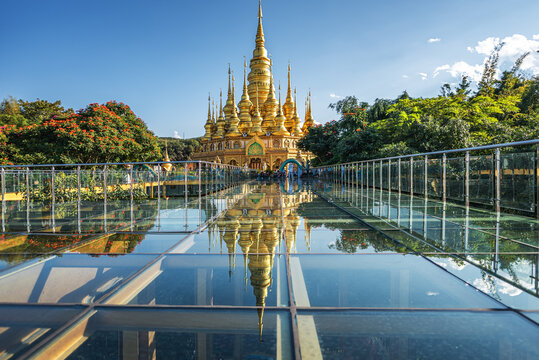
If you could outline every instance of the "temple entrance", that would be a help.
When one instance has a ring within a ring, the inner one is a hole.
[[[249,168],[258,170],[262,170],[262,162],[260,158],[251,158],[249,165]]]
[[[301,163],[295,159],[287,159],[289,160],[285,160],[281,165],[281,167],[279,170],[283,171],[284,170],[286,165],[290,164],[294,164],[294,170],[297,171],[303,171],[303,165],[301,165]]]

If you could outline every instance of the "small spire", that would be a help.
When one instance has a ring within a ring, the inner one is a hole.
[[[220,101],[219,110],[220,108],[219,114],[219,118],[222,118],[223,114],[222,96],[222,89],[220,89]]]
[[[216,101],[212,100],[212,114],[211,119],[212,123],[215,122],[215,102]]]
[[[279,80],[278,90],[279,94],[279,98],[278,102],[279,100],[278,114],[281,114],[282,113],[281,104],[281,85]]]
[[[256,46],[262,48],[264,47],[264,41],[265,43],[264,36],[262,22],[262,13],[261,0],[259,0],[258,20],[258,24],[256,38],[255,43],[256,41]]]
[[[247,95],[247,74],[246,69],[247,71],[247,65],[246,58],[244,55],[244,87],[243,92],[244,90],[244,95]]]
[[[208,121],[211,121],[211,94],[209,94],[208,99]]]
[[[287,98],[291,96],[291,80],[290,76],[291,68],[290,62],[289,61],[288,68],[288,85]]]
[[[232,94],[233,112],[235,114],[237,114],[236,110],[235,93],[235,80],[233,72],[232,75]]]
[[[228,81],[229,79],[228,86],[228,94],[230,97],[231,91],[231,67],[229,62],[228,67]]]

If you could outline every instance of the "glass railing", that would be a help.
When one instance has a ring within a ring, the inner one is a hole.
[[[191,231],[216,213],[216,203],[211,201],[208,195],[221,194],[212,198],[223,198],[232,194],[235,187],[251,178],[252,170],[230,165],[197,161],[186,161],[182,162],[65,164],[45,165],[22,165],[0,166],[1,210],[2,233],[19,232],[40,232],[79,233],[118,231],[147,231],[148,219],[153,216],[153,209],[177,211],[185,209],[186,229]]]
[[[444,201],[449,200],[468,205],[477,205],[490,208],[496,211],[512,210],[539,217],[538,205],[539,191],[539,139],[534,140],[461,149],[457,149],[369,160],[317,167],[313,168],[314,173],[324,180],[352,184],[359,188],[367,187],[407,193],[413,195],[419,195],[429,198],[438,198]]]

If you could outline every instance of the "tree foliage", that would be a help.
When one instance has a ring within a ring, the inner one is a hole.
[[[415,153],[435,151],[496,143],[508,142],[539,138],[539,77],[531,78],[519,73],[520,65],[528,54],[521,55],[510,70],[502,72],[500,78],[496,78],[498,60],[503,43],[497,46],[486,62],[482,78],[474,92],[468,76],[463,76],[456,88],[447,83],[442,86],[440,95],[432,98],[413,98],[405,91],[394,100],[378,99],[371,105],[351,95],[329,106],[340,114],[340,119],[312,128],[309,132],[298,144],[301,149],[313,152],[317,158],[313,161],[313,165],[353,161]]]
[[[159,146],[162,154],[165,154],[165,150],[167,150],[171,161],[184,161],[189,159],[191,154],[195,152],[200,145],[200,141],[196,138],[188,139],[181,139],[166,137],[168,138],[159,138]]]
[[[157,139],[142,120],[136,116],[127,105],[113,101],[103,104],[91,104],[76,113],[64,111],[59,102],[50,103],[40,100],[31,103],[19,100],[20,115],[26,120],[23,124],[19,123],[3,124],[0,128],[0,160],[4,163],[26,164],[39,163],[82,163],[105,162],[148,161],[160,160],[161,156]]]

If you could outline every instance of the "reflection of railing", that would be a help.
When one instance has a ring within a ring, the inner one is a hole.
[[[397,191],[437,198],[455,200],[467,204],[475,204],[491,206],[497,211],[503,209],[514,209],[522,212],[533,213],[539,218],[539,139],[461,149],[456,149],[392,157],[317,167],[312,170],[321,177],[327,180],[353,184],[359,187],[363,186]]]

